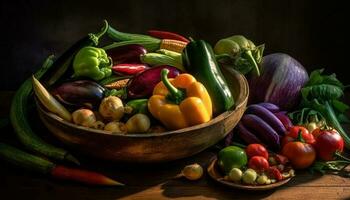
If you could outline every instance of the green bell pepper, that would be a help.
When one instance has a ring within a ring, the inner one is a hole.
[[[234,105],[235,100],[219,67],[214,54],[211,46],[206,42],[202,40],[192,41],[188,43],[182,54],[183,63],[186,71],[193,75],[197,80],[203,84],[208,91],[212,101],[214,114],[220,114],[225,111],[231,109]]]
[[[103,79],[103,78],[111,76],[112,72],[111,68],[113,63],[110,57],[108,57],[106,53],[103,49],[95,47],[89,46],[82,48],[76,55],[73,62],[74,76],[79,76],[88,77],[96,81]]]
[[[257,75],[260,75],[260,71],[258,66],[262,59],[264,49],[264,45],[257,46],[250,40],[241,35],[236,35],[219,40],[214,47],[214,51],[217,56],[218,61],[223,64],[229,65],[233,65],[234,68],[244,74],[246,74],[252,70],[254,70]]]

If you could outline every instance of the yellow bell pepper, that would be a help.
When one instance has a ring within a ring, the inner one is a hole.
[[[164,68],[161,72],[161,81],[154,87],[153,93],[148,102],[148,108],[150,112],[154,117],[162,122],[165,127],[171,130],[179,129],[203,123],[208,122],[212,117],[212,102],[206,88],[191,75],[186,73],[179,75],[173,79],[168,79],[167,75],[168,75],[169,70]]]

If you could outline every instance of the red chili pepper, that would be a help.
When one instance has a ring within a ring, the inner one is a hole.
[[[5,160],[19,167],[44,174],[49,174],[53,177],[60,179],[68,180],[72,180],[83,183],[88,184],[95,185],[120,186],[124,185],[101,174],[94,172],[85,170],[69,168],[61,165],[57,165],[50,161],[45,159],[28,153],[6,144],[0,142],[0,158]]]
[[[88,184],[95,185],[108,185],[112,186],[119,185],[121,186],[125,184],[123,184],[107,177],[101,174],[94,172],[85,170],[69,168],[64,166],[58,165],[56,165],[50,172],[52,176],[59,179],[68,180],[72,180]]]
[[[149,66],[145,64],[118,64],[112,67],[113,72],[114,72],[118,74],[127,75],[133,75],[143,71],[149,68]]]
[[[171,39],[178,40],[188,43],[190,42],[189,39],[188,39],[185,37],[176,33],[166,31],[154,30],[150,30],[149,29],[148,34],[151,36],[162,39]]]

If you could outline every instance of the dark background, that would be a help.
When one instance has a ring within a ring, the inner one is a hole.
[[[220,0],[216,1],[206,0],[187,1],[183,0],[164,1],[160,0],[102,1],[91,0],[67,1],[49,1],[13,0],[0,2],[0,23],[1,27],[0,36],[0,58],[1,62],[0,81],[0,90],[13,90],[19,87],[21,82],[39,67],[44,58],[51,54],[59,55],[73,43],[88,33],[99,30],[103,19],[107,19],[113,26],[122,31],[127,32],[144,33],[149,29],[163,29],[178,32],[188,36],[205,39],[214,44],[218,39],[235,34],[242,34],[254,41],[257,44],[266,43],[266,54],[274,52],[286,52],[298,60],[309,70],[316,68],[324,67],[332,72],[336,72],[341,80],[346,83],[350,82],[346,78],[349,59],[347,41],[349,35],[347,29],[349,14],[346,4],[339,1],[323,1],[267,0]]]

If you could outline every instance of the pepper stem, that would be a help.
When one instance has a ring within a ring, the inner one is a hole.
[[[185,95],[184,92],[178,89],[171,84],[168,78],[169,69],[162,69],[161,74],[161,80],[167,89],[168,89],[169,93],[167,96],[167,99],[176,104],[180,104],[182,100],[183,100]]]
[[[248,50],[244,52],[243,55],[249,62],[250,62],[251,66],[252,64],[256,72],[257,76],[260,76],[260,71],[258,65],[253,57],[253,56],[250,50]]]
[[[107,20],[102,21],[104,22],[104,26],[102,27],[101,31],[95,34],[91,33],[88,34],[91,40],[92,40],[96,47],[98,44],[98,42],[101,36],[102,36],[107,32],[109,25],[107,21]]]
[[[304,141],[302,134],[302,130],[299,129],[297,139],[297,141],[304,143],[305,143],[305,139]]]

